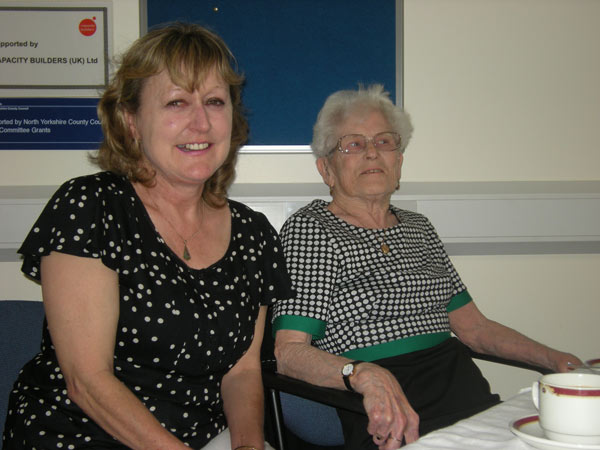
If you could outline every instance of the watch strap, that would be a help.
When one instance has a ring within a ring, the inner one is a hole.
[[[343,381],[346,387],[346,389],[352,392],[356,392],[355,391],[350,382],[350,378],[353,374],[354,376],[354,371],[357,365],[364,361],[352,361],[354,362],[349,363],[353,365],[353,370],[351,374],[347,375],[343,375]]]

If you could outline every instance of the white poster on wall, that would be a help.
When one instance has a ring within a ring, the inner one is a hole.
[[[0,2],[0,97],[81,96],[97,96],[100,90],[107,85],[109,77],[110,45],[110,1],[76,2],[32,2],[22,1],[18,3],[10,2]]]

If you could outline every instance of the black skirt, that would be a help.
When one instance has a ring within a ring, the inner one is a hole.
[[[421,436],[431,431],[451,425],[457,421],[482,411],[500,402],[499,395],[491,393],[489,384],[471,358],[467,347],[455,338],[451,338],[438,345],[424,350],[379,360],[372,362],[387,369],[394,374],[413,408],[419,416],[420,420],[419,432]],[[341,421],[347,450],[361,449],[378,449],[367,432],[368,416],[338,409],[338,415]]]

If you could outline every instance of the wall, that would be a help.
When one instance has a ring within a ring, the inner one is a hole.
[[[406,109],[411,113],[415,126],[414,138],[406,152],[403,179],[412,181],[598,180],[600,176],[600,157],[596,127],[600,120],[600,60],[597,49],[600,36],[600,2],[589,0],[405,0],[404,92]],[[600,328],[593,323],[600,313],[600,297],[597,281],[600,265],[600,254],[588,255],[480,256],[454,256],[453,260],[479,306],[485,314],[538,340],[588,358],[600,354]],[[529,384],[535,375],[483,365],[493,386],[506,396]]]
[[[600,61],[597,55],[597,44],[600,40],[600,1],[586,0],[404,0],[404,99],[415,125],[415,134],[405,156],[403,179],[408,182],[513,181],[563,181],[600,180],[600,155],[596,129],[600,119]],[[600,309],[597,276],[600,266],[600,254],[453,256],[453,261],[484,313],[539,340],[588,358],[600,357],[600,330],[597,325]],[[67,178],[96,170],[87,163],[84,152],[4,152],[0,152],[0,186],[56,185]],[[237,183],[321,183],[311,155],[303,154],[271,155],[240,155]],[[20,275],[17,263],[0,263],[0,298],[40,298],[39,289]],[[126,47],[138,31],[137,0],[118,0],[114,6],[116,50]],[[514,370],[490,369],[484,368],[495,389],[507,397],[530,383],[536,376]]]

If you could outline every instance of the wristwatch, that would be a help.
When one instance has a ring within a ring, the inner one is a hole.
[[[355,369],[357,365],[363,362],[364,361],[354,361],[350,363],[348,363],[343,366],[341,371],[344,383],[348,391],[356,392],[355,391],[351,385],[350,381],[350,377],[355,374]]]

